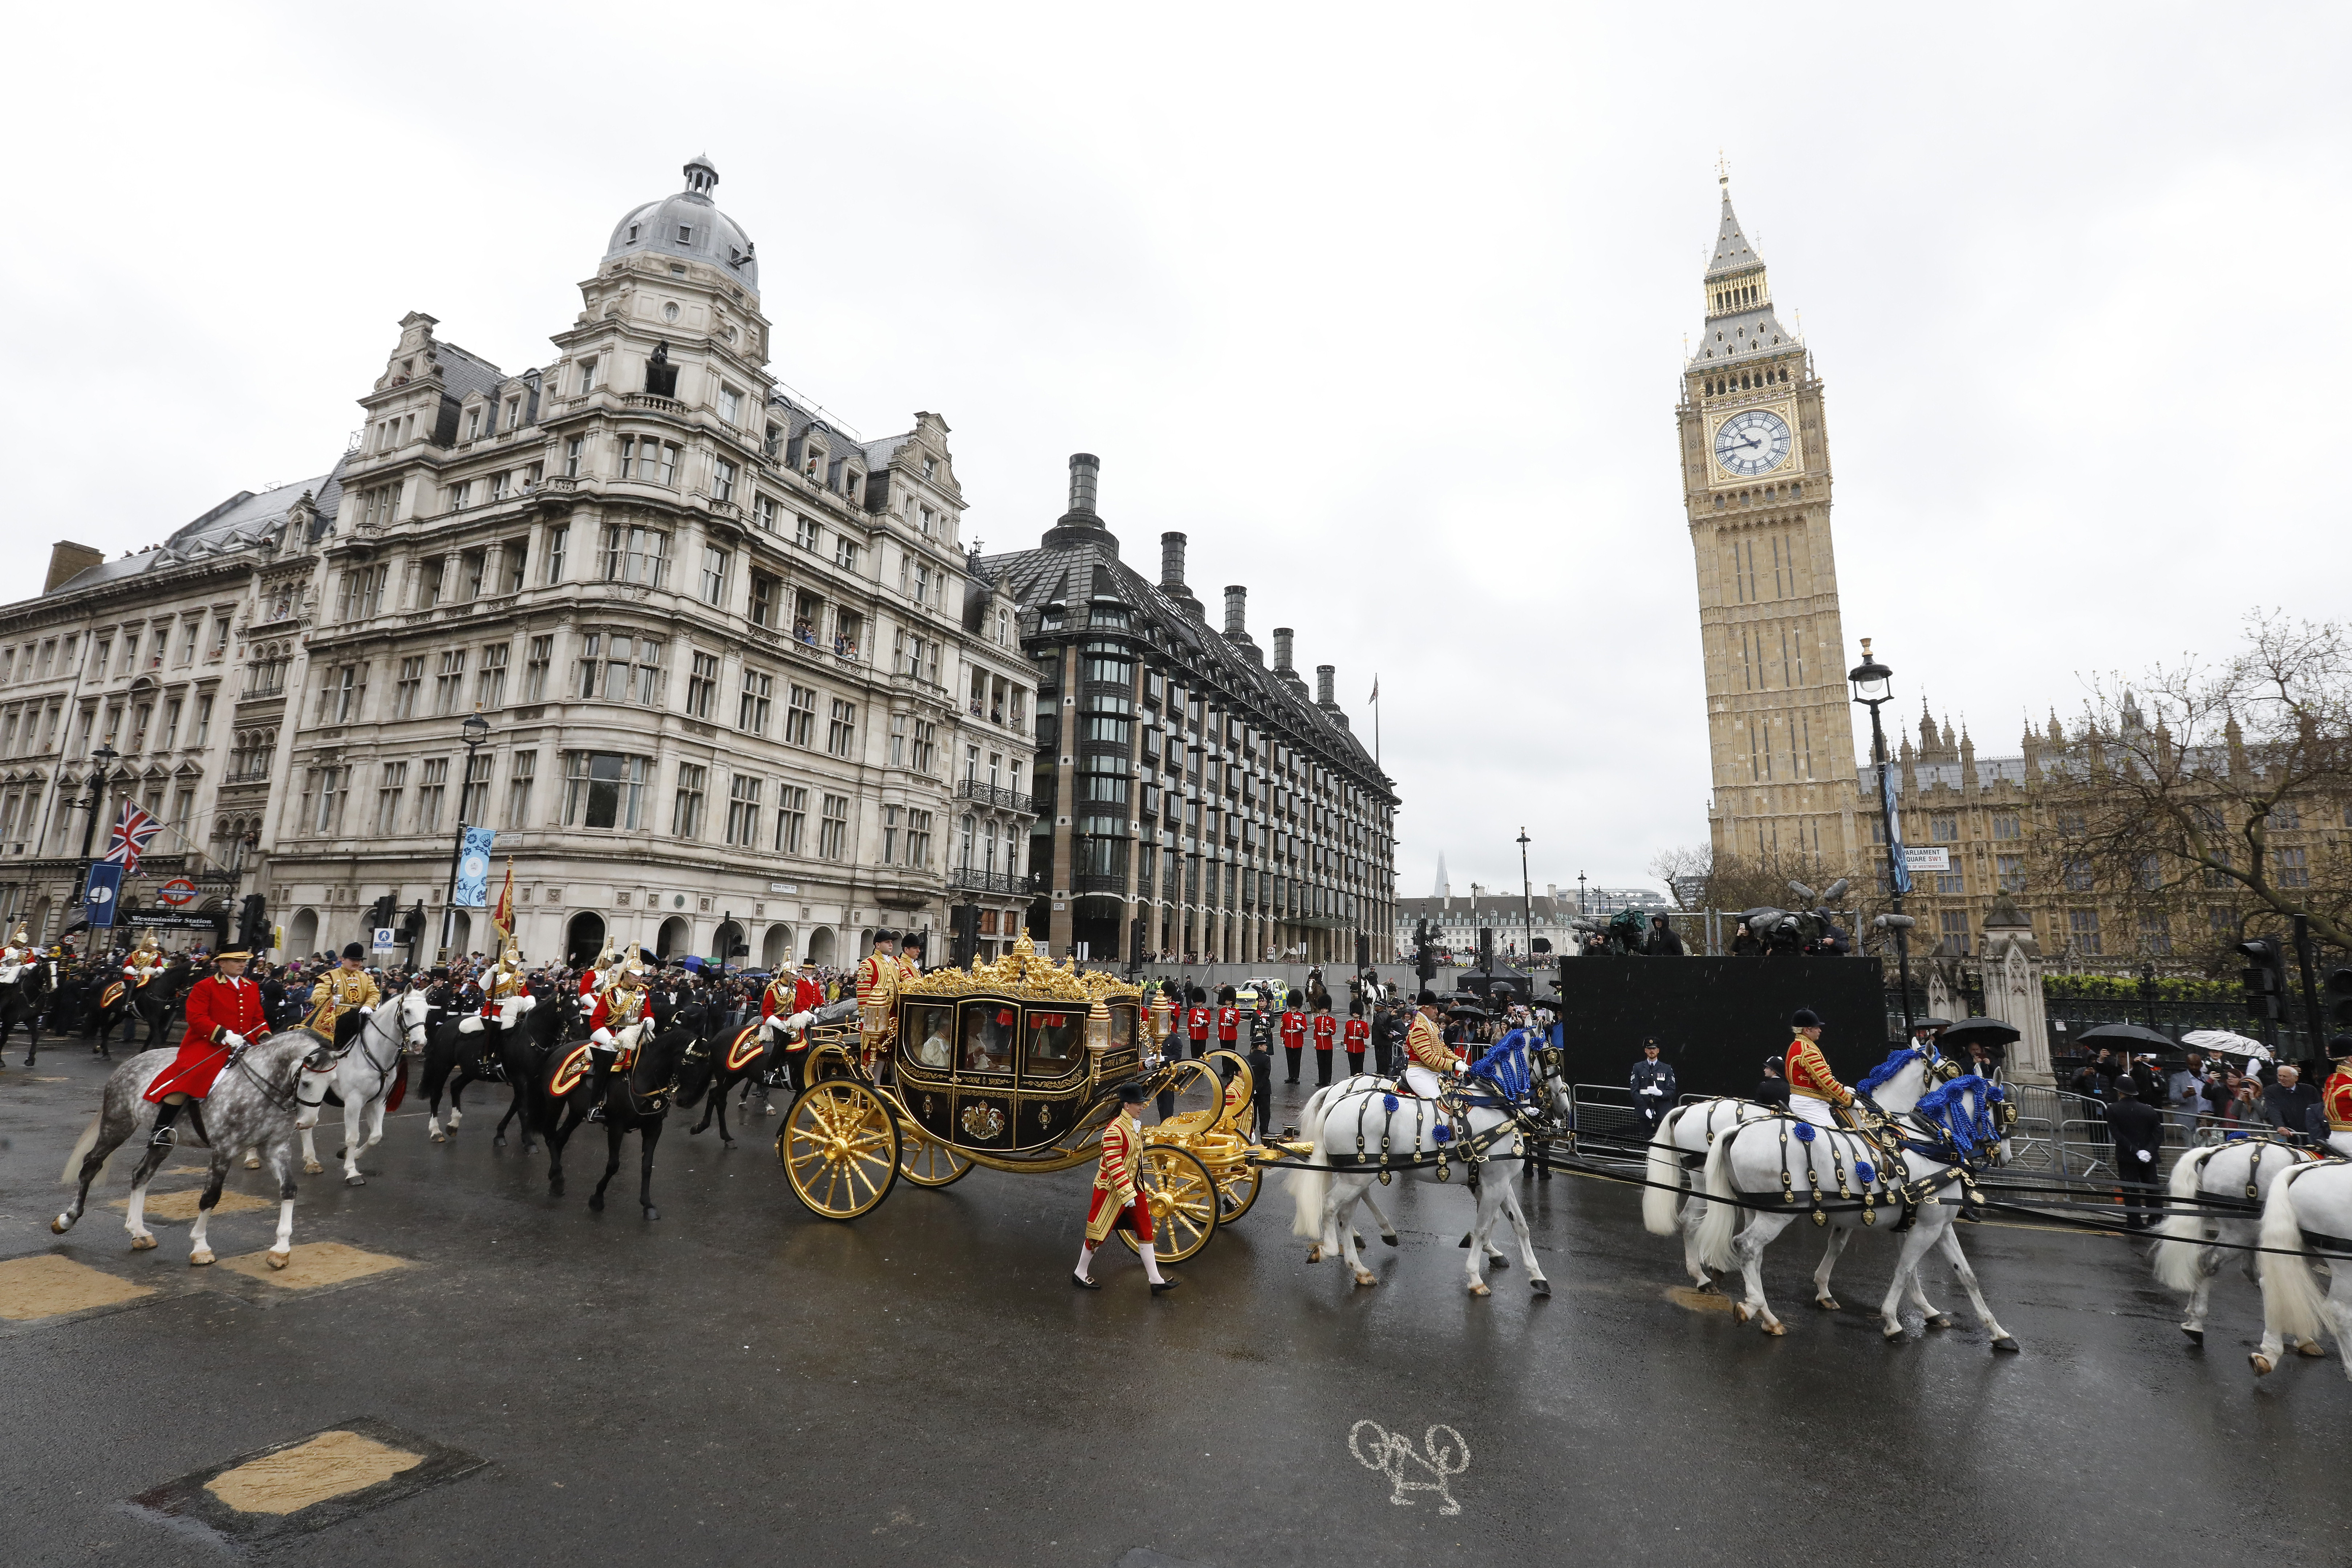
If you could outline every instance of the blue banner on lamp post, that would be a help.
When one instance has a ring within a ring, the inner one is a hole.
[[[486,828],[467,828],[465,832],[460,852],[454,903],[459,907],[483,908],[488,903],[488,882],[495,831]]]
[[[123,869],[121,863],[100,861],[91,863],[88,868],[84,899],[86,922],[92,928],[111,928],[115,924]]]

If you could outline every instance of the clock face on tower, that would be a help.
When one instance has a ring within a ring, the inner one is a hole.
[[[1781,417],[1769,410],[1752,410],[1734,415],[1717,428],[1713,447],[1717,462],[1727,472],[1744,476],[1760,476],[1780,466],[1787,458],[1791,447],[1791,430]]]

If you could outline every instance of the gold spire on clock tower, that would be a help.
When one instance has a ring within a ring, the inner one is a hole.
[[[1711,768],[1710,835],[1717,854],[1770,855],[1845,873],[1858,862],[1854,740],[1831,531],[1832,485],[1821,382],[1803,343],[1776,319],[1767,268],[1735,216],[1724,173],[1717,241],[1703,279],[1705,326],[1684,367],[1678,420],[1687,517],[1695,556],[1705,668]]]

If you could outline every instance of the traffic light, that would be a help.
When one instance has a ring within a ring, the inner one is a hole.
[[[270,935],[265,895],[257,893],[245,895],[241,902],[236,941],[239,947],[248,952],[258,952],[268,946]]]
[[[1131,919],[1129,967],[1132,970],[1139,970],[1144,965],[1146,921],[1139,916]]]
[[[1359,932],[1356,936],[1356,968],[1360,974],[1371,967],[1371,939],[1369,933]]]
[[[976,957],[980,911],[975,904],[962,904],[950,908],[951,965],[959,968],[968,968]]]
[[[1479,968],[1483,971],[1491,972],[1493,967],[1494,935],[1492,928],[1481,926],[1478,931]]]
[[[1423,988],[1426,988],[1433,982],[1438,967],[1426,920],[1416,921],[1415,935],[1415,971]]]
[[[2330,972],[2326,983],[2324,1003],[2328,1030],[2332,1033],[2352,1031],[2352,968],[2339,968]]]
[[[2242,972],[2242,994],[2247,1016],[2273,1024],[2284,1019],[2286,990],[2284,949],[2277,939],[2264,936],[2246,939],[2235,945],[2237,952],[2248,961]]]
[[[396,905],[396,894],[388,892],[381,895],[371,904],[369,924],[371,930],[387,928],[392,926]]]

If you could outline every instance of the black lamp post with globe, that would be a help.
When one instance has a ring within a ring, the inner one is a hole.
[[[471,761],[479,746],[485,743],[491,728],[488,723],[478,712],[468,716],[461,724],[461,735],[467,749],[466,766],[460,786],[460,805],[439,945],[442,963],[449,962],[449,950],[454,938],[455,902],[465,842],[469,825],[464,819],[465,790],[472,777]]]

